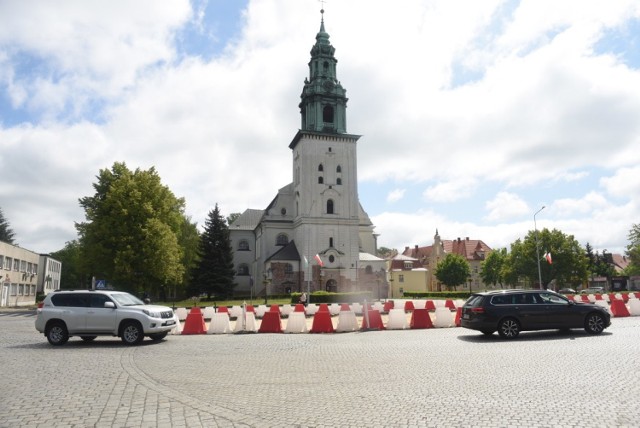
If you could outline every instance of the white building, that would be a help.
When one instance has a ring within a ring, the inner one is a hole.
[[[293,291],[323,290],[339,292],[369,290],[373,292],[381,288],[381,280],[386,290],[384,268],[379,275],[374,265],[384,265],[370,255],[375,254],[377,245],[373,224],[359,202],[357,186],[357,142],[361,136],[346,133],[346,92],[336,75],[336,58],[322,19],[309,64],[309,77],[305,79],[300,103],[301,127],[289,145],[292,152],[292,182],[281,188],[265,210],[248,209],[229,226],[238,286],[234,292],[245,295],[282,294]],[[366,275],[372,271],[377,275]]]
[[[40,255],[36,253],[8,243],[0,241],[0,306],[25,306],[34,305],[36,301],[36,295],[39,291],[45,294],[60,287],[61,263],[47,255]]]

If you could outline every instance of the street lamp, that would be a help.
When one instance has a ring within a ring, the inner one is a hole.
[[[546,206],[542,206],[534,215],[534,227],[535,235],[536,247],[537,267],[538,271],[539,285],[540,289],[542,289],[542,285],[541,270],[540,262],[539,247],[538,236],[536,220],[536,215],[542,211],[545,207]]]

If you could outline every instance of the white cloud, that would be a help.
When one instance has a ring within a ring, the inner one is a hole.
[[[398,201],[402,199],[404,196],[406,190],[404,189],[393,189],[387,196],[387,202],[393,203]]]
[[[492,221],[502,221],[519,217],[530,212],[531,210],[526,202],[516,194],[507,192],[499,192],[494,199],[486,202],[485,207],[489,212],[485,219]]]
[[[457,178],[450,181],[437,183],[436,185],[430,186],[423,193],[424,198],[429,201],[440,202],[451,202],[466,198],[473,193],[477,186],[476,181],[472,178]]]

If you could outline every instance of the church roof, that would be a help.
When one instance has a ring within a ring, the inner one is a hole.
[[[253,231],[258,225],[261,219],[264,214],[264,210],[248,209],[247,208],[229,227],[230,230],[248,230]]]
[[[385,260],[369,253],[361,252],[359,254],[359,261],[385,261]]]
[[[266,260],[269,261],[289,261],[293,260],[296,261],[300,261],[300,256],[296,246],[294,240],[291,240],[288,244],[284,246]]]

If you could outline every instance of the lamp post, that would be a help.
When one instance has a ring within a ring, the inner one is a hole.
[[[540,289],[542,289],[541,266],[540,267],[539,245],[537,228],[536,219],[536,215],[542,211],[545,207],[546,206],[542,206],[534,215],[534,227],[535,235],[536,247],[537,267],[538,271],[539,285]]]

